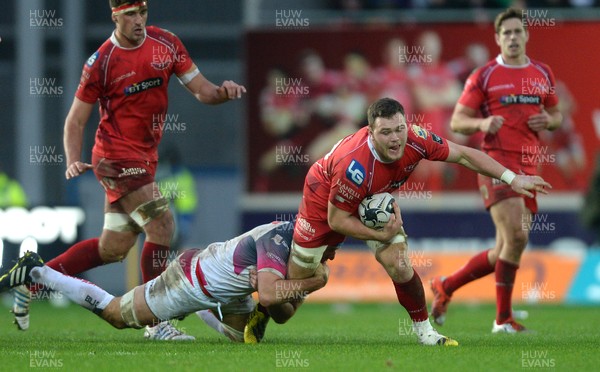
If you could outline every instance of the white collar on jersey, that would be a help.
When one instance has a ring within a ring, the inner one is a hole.
[[[371,140],[371,136],[369,135],[367,139],[369,149],[373,155],[379,162],[388,164],[389,163],[393,163],[394,161],[387,162],[382,160],[381,158],[374,147],[374,146]]]
[[[130,48],[126,48],[120,45],[115,35],[116,30],[113,31],[111,35],[110,40],[114,45],[122,49],[129,50],[133,50],[138,48],[142,46],[144,43],[147,35],[146,34],[146,30],[144,27],[144,38],[140,44],[140,45]]]
[[[528,58],[526,55],[526,63],[522,65],[509,65],[505,63],[503,59],[501,54],[499,54],[496,58],[496,62],[500,65],[507,68],[523,68],[529,66],[530,62],[529,56]]]

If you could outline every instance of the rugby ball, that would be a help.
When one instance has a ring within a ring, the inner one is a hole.
[[[393,203],[395,200],[391,194],[387,193],[379,193],[367,197],[361,201],[358,210],[359,217],[362,223],[366,226],[375,229],[380,229],[384,227],[384,225],[388,223],[392,214],[394,214]]]

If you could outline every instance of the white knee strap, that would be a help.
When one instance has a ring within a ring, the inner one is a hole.
[[[128,231],[139,232],[143,231],[133,219],[128,215],[124,213],[114,213],[110,212],[104,214],[104,224],[103,229],[118,232],[124,232]]]
[[[146,202],[138,206],[135,210],[130,213],[131,218],[140,226],[142,227],[149,223],[153,219],[161,215],[169,209],[169,204],[168,200],[161,196],[160,198]]]
[[[322,246],[314,248],[305,248],[300,246],[294,242],[292,242],[291,257],[293,262],[299,266],[307,269],[311,269],[316,270],[327,247],[328,246]]]
[[[137,329],[144,328],[139,322],[136,315],[134,307],[134,294],[135,288],[121,297],[120,303],[120,307],[121,315],[123,320],[129,327]]]

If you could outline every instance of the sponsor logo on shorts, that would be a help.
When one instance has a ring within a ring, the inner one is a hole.
[[[311,236],[315,236],[316,230],[308,221],[301,217],[299,217],[296,222],[296,228],[300,230],[305,233],[310,234]]]
[[[163,84],[163,80],[160,76],[155,78],[152,78],[139,82],[134,83],[124,88],[124,92],[126,96],[135,94],[154,88],[159,87]]]
[[[351,162],[346,171],[346,177],[359,187],[363,183],[365,176],[365,169],[359,162],[354,159],[353,158]]]
[[[528,104],[537,105],[541,104],[541,97],[536,95],[519,94],[517,95],[513,94],[511,95],[507,95],[501,96],[499,100],[502,105],[521,104]]]
[[[134,167],[132,168],[121,168],[121,172],[117,177],[119,178],[136,175],[144,174],[148,173],[147,172],[145,168],[138,167]]]

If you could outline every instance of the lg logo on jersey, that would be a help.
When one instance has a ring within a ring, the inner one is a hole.
[[[358,186],[359,186],[363,183],[365,176],[365,170],[363,166],[359,163],[353,159],[346,171],[346,177],[352,181],[352,182]]]

